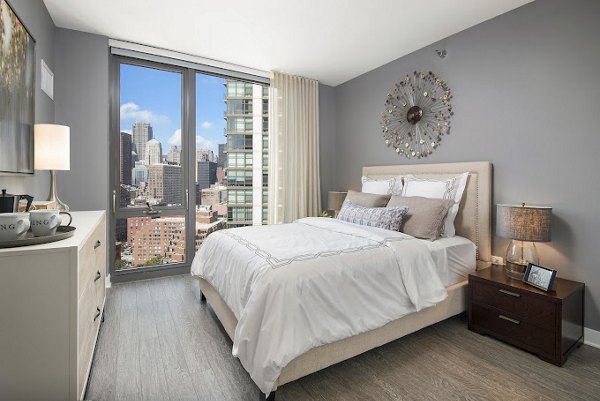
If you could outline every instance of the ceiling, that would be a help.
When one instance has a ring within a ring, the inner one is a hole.
[[[250,1],[234,0],[44,0],[56,26],[103,35],[108,37],[181,52],[266,71],[277,70],[316,79],[325,84],[335,86],[418,49],[525,4],[533,0],[325,0],[254,0]]]

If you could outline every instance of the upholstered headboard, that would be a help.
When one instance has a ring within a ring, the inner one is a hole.
[[[456,234],[469,239],[477,245],[477,268],[488,267],[491,263],[492,230],[491,226],[492,166],[490,162],[462,162],[460,163],[426,164],[420,164],[364,167],[362,175],[373,178],[387,178],[399,175],[412,175],[425,178],[445,178],[454,176],[469,171],[469,176],[460,206],[460,209],[455,221]]]

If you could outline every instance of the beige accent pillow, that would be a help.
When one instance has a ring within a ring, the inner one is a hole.
[[[454,203],[454,199],[437,199],[421,197],[412,197],[392,196],[386,207],[407,207],[408,209],[401,232],[417,238],[435,240],[439,237],[444,224],[445,217]]]
[[[385,195],[366,193],[349,190],[345,199],[345,202],[350,202],[357,205],[370,208],[375,207],[386,207],[390,199],[391,195]]]

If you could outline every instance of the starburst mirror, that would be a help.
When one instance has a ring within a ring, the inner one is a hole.
[[[404,79],[394,85],[393,89],[387,96],[385,103],[385,110],[381,115],[381,123],[384,139],[387,146],[393,148],[398,154],[410,158],[420,158],[429,156],[440,144],[444,135],[448,135],[450,130],[450,119],[453,114],[451,104],[452,94],[446,83],[431,72],[426,73],[414,71],[412,75],[406,75]]]

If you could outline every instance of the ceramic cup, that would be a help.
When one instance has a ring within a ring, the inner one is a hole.
[[[29,213],[0,213],[0,241],[7,241],[16,240],[24,237],[30,226],[30,218]]]
[[[71,225],[72,217],[68,212],[64,212],[54,209],[48,209],[44,210],[34,210],[30,211],[31,230],[35,236],[43,236],[54,235],[58,227],[62,222],[62,218],[59,214],[65,214],[69,216],[69,221],[67,226]]]

